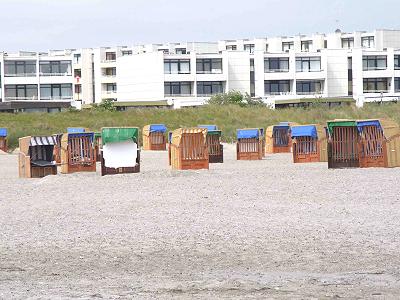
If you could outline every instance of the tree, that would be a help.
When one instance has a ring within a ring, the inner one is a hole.
[[[209,99],[208,104],[219,105],[238,105],[242,107],[249,106],[265,106],[264,102],[260,99],[257,99],[253,98],[247,93],[243,95],[241,92],[237,91],[230,91],[227,93],[225,93],[214,95]]]
[[[103,99],[101,103],[93,107],[95,110],[106,111],[114,111],[116,110],[113,104],[113,100],[111,99]]]

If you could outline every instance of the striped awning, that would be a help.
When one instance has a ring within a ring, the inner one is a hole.
[[[56,137],[54,136],[34,136],[36,137],[31,137],[30,144],[30,146],[42,146],[51,145],[55,145],[57,144]]]

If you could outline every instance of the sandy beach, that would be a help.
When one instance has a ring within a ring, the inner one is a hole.
[[[269,155],[261,161],[236,161],[234,146],[225,145],[225,164],[210,164],[210,170],[192,171],[172,171],[168,165],[167,152],[142,152],[141,173],[101,177],[99,172],[51,176],[40,179],[19,179],[17,155],[0,155],[0,299],[66,299],[70,298],[93,299],[97,298],[112,299],[136,298],[140,299],[235,298],[318,299],[345,298],[400,299],[400,169],[356,169],[328,170],[326,163],[293,164],[290,154]]]

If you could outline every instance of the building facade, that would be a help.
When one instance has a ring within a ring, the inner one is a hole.
[[[213,95],[233,90],[242,92],[261,99],[273,107],[286,106],[302,106],[323,99],[329,99],[330,104],[353,101],[360,105],[366,102],[397,101],[400,97],[400,30],[376,30],[372,32],[341,33],[338,29],[335,33],[266,38],[247,40],[224,40],[219,42],[154,44],[123,47],[52,51],[44,53],[20,52],[16,54],[0,53],[0,72],[1,76],[0,95],[0,107],[27,107],[26,111],[44,109],[50,111],[70,105],[79,107],[111,99],[122,109],[138,106],[167,106],[175,108],[202,105]]]

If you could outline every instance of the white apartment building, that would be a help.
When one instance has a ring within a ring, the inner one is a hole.
[[[366,102],[385,101],[398,101],[400,97],[400,30],[376,30],[372,32],[341,33],[338,29],[335,33],[237,40],[202,43],[178,43],[139,45],[130,47],[121,47],[55,51],[44,53],[21,52],[17,54],[0,53],[1,74],[0,107],[31,105],[33,109],[41,103],[50,111],[65,104],[77,106],[99,103],[105,99],[113,99],[117,107],[124,109],[137,106],[167,106],[175,108],[202,105],[214,94],[235,90],[262,99],[273,107],[286,106],[303,106],[323,98],[333,105],[339,103],[353,101],[360,105]]]
[[[1,83],[0,88],[1,110],[12,110],[16,111],[20,110],[29,111],[57,111],[62,108],[69,107],[73,98],[72,91],[73,85],[73,81],[71,59],[71,52],[67,50],[63,51],[50,51],[47,53],[25,52],[21,52],[13,54],[0,53],[0,73]]]

